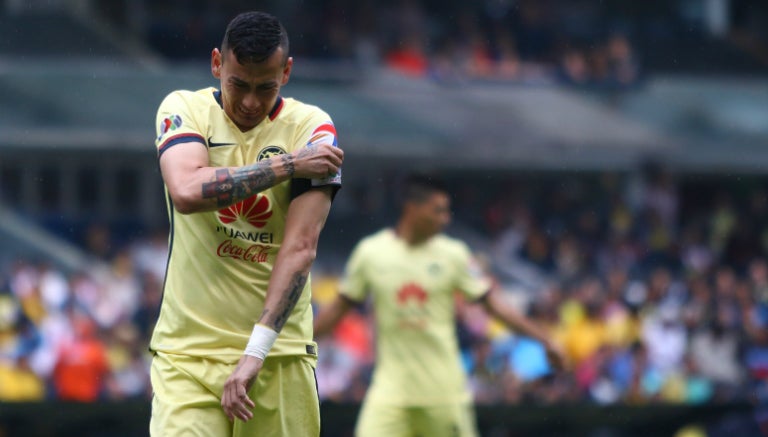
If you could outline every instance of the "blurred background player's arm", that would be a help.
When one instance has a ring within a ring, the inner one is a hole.
[[[331,303],[321,308],[314,321],[314,338],[319,338],[330,333],[336,325],[351,308],[360,305],[366,301],[369,289],[368,277],[366,267],[369,256],[366,244],[364,239],[356,245],[349,257],[345,266],[339,292]]]
[[[160,158],[161,173],[176,210],[184,214],[219,209],[238,202],[293,177],[302,178],[323,178],[337,173],[343,159],[343,152],[339,148],[325,144],[303,148],[291,154],[285,154],[241,167],[210,167],[207,149],[199,142],[190,142],[177,145],[163,152]]]
[[[489,313],[500,320],[509,328],[532,338],[540,342],[544,345],[548,359],[551,365],[557,369],[563,369],[566,364],[565,357],[559,346],[553,343],[545,331],[519,312],[506,301],[499,290],[494,287],[480,300]]]
[[[314,323],[314,334],[315,338],[319,338],[329,334],[347,312],[356,304],[348,298],[342,295],[337,295],[331,303],[322,308],[316,317]]]

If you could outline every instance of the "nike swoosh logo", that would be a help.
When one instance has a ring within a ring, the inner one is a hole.
[[[212,141],[212,137],[209,137],[208,139],[208,143],[209,147],[217,147],[222,146],[235,145],[235,143],[229,143],[225,142],[221,143],[217,143]]]

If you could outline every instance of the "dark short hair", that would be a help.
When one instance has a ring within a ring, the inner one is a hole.
[[[279,47],[283,48],[285,59],[288,59],[289,41],[286,30],[277,18],[265,12],[252,11],[239,14],[229,22],[221,46],[222,52],[231,49],[238,62],[241,64],[262,62],[269,58]]]
[[[406,176],[402,183],[401,196],[401,205],[409,202],[420,203],[429,199],[433,194],[437,193],[448,194],[447,184],[441,178],[427,174],[414,173]]]

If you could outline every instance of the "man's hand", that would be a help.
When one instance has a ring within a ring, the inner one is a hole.
[[[263,365],[263,360],[247,355],[243,355],[239,361],[235,369],[225,383],[221,403],[223,410],[231,422],[236,418],[245,422],[249,420],[253,417],[252,409],[255,407],[255,403],[249,398],[247,393],[250,389],[255,381]]]
[[[544,345],[548,362],[555,370],[560,371],[564,370],[566,368],[567,360],[564,353],[560,347],[550,342],[546,342]]]
[[[327,144],[320,144],[318,145],[304,147],[292,154],[294,170],[293,177],[297,178],[318,179],[326,178],[337,174],[343,161],[344,153],[340,148]]]

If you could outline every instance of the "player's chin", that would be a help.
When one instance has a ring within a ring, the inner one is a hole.
[[[249,130],[255,127],[262,121],[264,117],[260,116],[249,116],[238,114],[234,121],[235,121],[238,127],[243,130]]]
[[[443,228],[441,227],[435,227],[428,232],[427,235],[428,238],[431,238],[443,232]]]
[[[244,124],[251,124],[255,126],[265,118],[264,114],[260,112],[248,113],[244,112],[240,112],[239,117]]]

